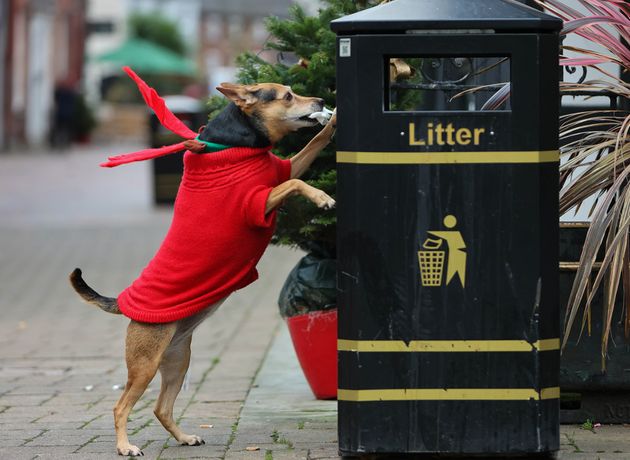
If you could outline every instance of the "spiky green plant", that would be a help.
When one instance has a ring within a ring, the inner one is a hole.
[[[280,57],[274,62],[268,62],[258,55],[247,52],[238,57],[238,82],[246,84],[261,82],[274,82],[289,85],[298,94],[321,97],[328,107],[335,107],[335,35],[330,29],[329,23],[337,18],[374,5],[377,1],[325,0],[317,15],[309,17],[300,5],[292,5],[287,19],[273,17],[267,18],[266,27],[270,34],[266,49],[278,51]],[[319,209],[299,196],[286,201],[279,213],[274,243],[300,247],[305,250],[320,250],[329,255],[335,253],[336,218],[334,212]],[[303,177],[305,181],[334,197],[336,187],[335,150],[334,139]],[[313,137],[319,128],[301,130],[287,137],[274,146],[274,152],[284,158],[294,155]],[[210,100],[211,111],[221,109],[224,103],[219,97]]]
[[[583,310],[582,327],[589,316],[594,296],[601,287],[604,291],[604,327],[601,339],[602,370],[605,366],[614,309],[619,287],[623,285],[626,337],[630,337],[630,247],[628,237],[630,224],[630,115],[627,110],[604,110],[598,109],[561,116],[560,132],[562,161],[560,168],[560,214],[583,205],[586,200],[595,195],[595,202],[589,213],[591,220],[567,307],[563,347],[567,344],[569,334],[577,319],[579,311]],[[591,44],[603,46],[605,51],[564,46],[563,50],[577,53],[576,57],[561,56],[560,64],[566,66],[584,66],[605,74],[608,79],[592,78],[576,83],[560,83],[563,94],[574,94],[586,91],[613,95],[627,107],[630,102],[630,86],[624,79],[601,68],[601,64],[611,62],[620,65],[622,76],[628,76],[630,71],[630,5],[624,0],[577,0],[588,13],[584,14],[560,0],[545,0],[538,3],[564,21],[563,34],[575,33],[588,40]],[[591,275],[598,254],[602,248],[605,255],[601,267],[591,285]]]

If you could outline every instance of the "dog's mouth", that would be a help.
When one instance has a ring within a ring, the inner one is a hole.
[[[314,126],[320,122],[314,117],[310,118],[313,114],[318,112],[317,110],[313,110],[313,111],[299,117],[295,118],[295,120],[307,126]]]
[[[299,117],[294,120],[311,125],[316,125],[318,122],[316,118],[310,118],[310,117],[313,113],[317,113],[314,111],[312,112],[307,114]]]

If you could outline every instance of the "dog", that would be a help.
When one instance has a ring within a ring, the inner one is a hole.
[[[194,329],[221,305],[230,292],[239,289],[256,278],[255,268],[242,280],[224,292],[219,288],[221,299],[214,299],[202,308],[195,304],[187,316],[170,321],[161,321],[151,317],[151,322],[137,320],[133,314],[121,310],[124,291],[118,298],[104,297],[88,286],[82,277],[81,270],[77,268],[70,275],[70,283],[83,300],[113,314],[124,314],[132,318],[127,329],[126,344],[127,383],[121,396],[113,409],[116,434],[116,448],[119,455],[130,456],[141,456],[143,451],[130,443],[127,434],[127,421],[129,413],[159,370],[162,378],[161,389],[154,413],[166,430],[182,445],[199,445],[205,443],[199,436],[185,433],[177,426],[173,418],[173,405],[180,390],[189,365],[191,340]],[[184,142],[186,148],[185,161],[194,166],[197,162],[215,161],[222,153],[203,153],[207,143],[246,148],[245,152],[256,152],[276,143],[291,132],[318,124],[309,115],[323,110],[324,102],[321,98],[299,96],[286,86],[270,83],[247,85],[223,83],[216,89],[230,100],[227,107],[207,124],[196,139],[190,139]],[[269,184],[263,185],[255,200],[260,210],[257,219],[263,227],[251,231],[266,247],[273,232],[273,212],[284,200],[293,195],[302,195],[319,207],[329,209],[335,206],[335,201],[326,193],[311,186],[299,179],[331,139],[335,129],[336,119],[335,115],[301,151],[290,159],[290,177],[269,189]],[[230,163],[230,171],[237,179],[219,178],[224,196],[229,198],[240,185],[239,170],[249,167],[252,160],[248,156],[241,167],[238,163]],[[185,222],[187,213],[195,213],[181,202],[182,187],[187,187],[186,171],[175,205],[175,217],[163,246],[169,239],[178,219]],[[241,232],[245,230],[235,227],[212,238],[218,238],[223,246],[238,247],[243,244]],[[214,168],[192,177],[193,181],[203,181],[204,187],[213,180]],[[177,283],[187,284],[188,280],[178,271],[170,288],[178,291]],[[273,164],[281,160],[257,155],[251,158]],[[151,270],[152,263],[161,256],[159,251],[138,280]],[[253,255],[255,266],[262,252]],[[246,181],[251,181],[253,176],[248,171]],[[220,222],[211,230],[217,234]],[[138,292],[144,287],[140,281]],[[224,199],[226,207],[231,201]],[[209,261],[213,254],[206,254]],[[264,217],[261,211],[264,203]],[[162,276],[158,281],[165,282]]]

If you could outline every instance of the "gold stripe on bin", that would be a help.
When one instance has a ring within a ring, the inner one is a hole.
[[[439,388],[415,389],[380,389],[358,390],[338,389],[338,400],[356,402],[387,401],[424,401],[447,400],[493,400],[518,401],[559,399],[560,387],[551,387],[538,390],[527,388],[455,388],[443,389]]]
[[[337,151],[337,163],[370,164],[484,164],[539,163],[551,163],[559,161],[559,150],[546,150],[544,151],[483,151],[461,152],[369,152],[347,151]]]
[[[383,340],[375,341],[338,339],[338,351],[365,352],[529,352],[534,350],[543,351],[552,351],[560,349],[560,338],[555,338],[541,340],[531,343],[525,340],[458,340],[454,341],[444,340],[415,340],[407,343],[401,340]]]

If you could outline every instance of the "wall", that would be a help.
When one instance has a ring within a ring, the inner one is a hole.
[[[199,51],[197,57],[199,67],[205,79],[209,92],[216,92],[214,88],[220,83],[226,81],[234,81],[236,74],[235,60],[238,55],[245,51],[257,54],[263,59],[272,60],[276,58],[276,52],[263,50],[264,45],[269,36],[264,25],[265,18],[269,16],[287,17],[292,0],[259,0],[255,3],[244,0],[209,0],[204,3],[200,20]]]
[[[9,72],[5,71],[9,68],[10,63],[9,44],[10,14],[10,2],[3,0],[0,4],[0,63],[3,70],[0,73],[0,151],[6,148],[7,140],[8,122],[7,120],[9,115],[7,106],[8,94]]]
[[[55,84],[62,81],[70,85],[79,85],[82,77],[83,57],[85,0],[9,0],[7,38],[8,48],[3,75],[6,89],[4,102],[6,106],[3,143],[6,148],[26,144],[32,146],[44,146],[47,142],[50,129]]]

